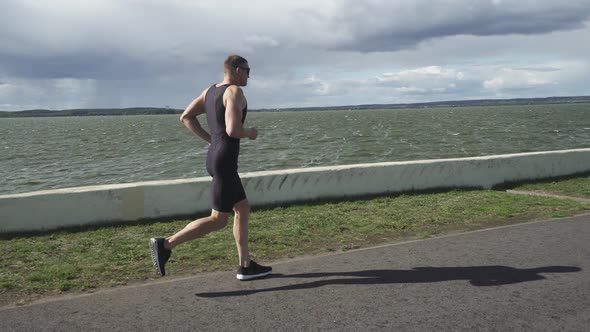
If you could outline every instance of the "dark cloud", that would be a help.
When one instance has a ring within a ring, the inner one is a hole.
[[[160,61],[147,58],[135,58],[124,54],[113,52],[100,54],[100,50],[93,53],[89,52],[48,55],[27,54],[13,55],[0,53],[0,74],[13,77],[46,79],[57,78],[104,79],[110,80],[143,79],[164,74],[190,71],[191,63],[175,61],[171,56],[170,61]]]
[[[80,54],[73,54],[46,56],[26,55],[12,55],[0,54],[0,72],[8,76],[24,78],[61,78],[65,77],[80,78],[101,78],[108,77],[121,71],[117,70],[130,64],[120,63],[117,59],[106,56],[101,56],[89,54],[84,55]]]
[[[365,7],[335,18],[332,24],[338,29],[348,31],[349,38],[332,45],[332,49],[365,52],[397,51],[415,47],[422,42],[437,38],[461,35],[486,36],[511,35],[531,35],[585,28],[585,23],[590,17],[590,4],[580,1],[555,5],[550,2],[517,6],[497,1],[497,4],[481,2],[474,6],[471,1],[459,1],[452,4],[442,3],[433,3],[421,1],[414,7],[409,8],[396,5],[371,6],[358,1],[355,6]],[[357,13],[361,13],[365,16],[361,20]]]

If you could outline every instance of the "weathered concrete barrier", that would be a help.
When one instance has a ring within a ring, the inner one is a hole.
[[[590,171],[590,149],[569,150],[489,156],[481,157],[364,164],[245,173],[241,174],[243,183],[251,204],[255,206],[340,197],[351,197],[363,195],[458,187],[487,188],[507,182],[531,180],[568,175]],[[45,230],[71,226],[107,223],[193,214],[209,210],[209,176],[184,180],[158,181],[62,189],[0,196],[0,233]]]

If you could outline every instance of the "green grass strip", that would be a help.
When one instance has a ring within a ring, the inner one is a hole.
[[[569,216],[590,211],[590,204],[554,198],[517,195],[493,191],[450,191],[441,193],[410,194],[358,200],[297,205],[254,210],[251,216],[250,233],[250,247],[252,256],[263,262],[298,256],[346,250],[414,238],[423,238],[451,231],[475,229],[530,220]],[[0,237],[0,250],[3,254],[0,264],[0,305],[26,301],[40,297],[68,292],[86,292],[101,288],[135,283],[158,278],[152,265],[148,247],[149,237],[168,236],[183,228],[190,220],[106,227],[77,231],[67,230],[39,235]],[[238,260],[230,226],[226,229],[180,246],[174,252],[167,266],[167,273],[173,277],[184,276],[205,271],[234,269]]]
[[[585,176],[580,176],[573,178],[564,178],[555,180],[549,180],[541,182],[519,185],[514,187],[515,190],[530,191],[546,193],[573,197],[590,199],[590,174]]]

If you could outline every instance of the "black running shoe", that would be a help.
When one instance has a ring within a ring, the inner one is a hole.
[[[245,268],[240,266],[237,272],[237,279],[242,280],[249,280],[266,276],[272,273],[272,267],[266,266],[262,266],[251,260],[249,267]]]
[[[151,252],[153,263],[157,271],[161,276],[165,276],[165,266],[171,254],[171,250],[165,248],[164,245],[165,238],[151,238],[150,241]]]

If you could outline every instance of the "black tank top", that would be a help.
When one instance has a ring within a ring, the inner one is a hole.
[[[212,158],[225,160],[224,164],[231,163],[229,164],[237,163],[237,158],[239,153],[240,139],[234,138],[227,135],[225,119],[225,107],[223,104],[223,95],[229,84],[220,86],[212,85],[207,92],[205,98],[205,108],[211,139],[210,154],[213,154]],[[244,123],[247,113],[247,105],[242,112],[243,113],[241,121]]]

